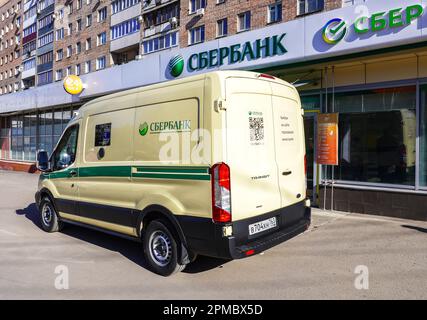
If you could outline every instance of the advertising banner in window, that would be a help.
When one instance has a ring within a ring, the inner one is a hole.
[[[338,113],[332,113],[330,114],[319,114],[317,118],[317,163],[324,165],[338,165]]]

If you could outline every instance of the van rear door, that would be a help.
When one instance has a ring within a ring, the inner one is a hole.
[[[304,134],[303,117],[300,104],[296,95],[292,88],[278,83],[271,82],[272,94],[272,107],[274,120],[276,161],[278,169],[279,185],[281,196],[281,207],[285,207],[304,200],[306,195],[305,168],[304,162],[305,152],[305,143]]]
[[[227,110],[225,114],[226,120],[226,133],[227,163],[230,167],[232,212],[232,220],[235,221],[260,215],[280,208],[282,203],[279,185],[278,169],[275,150],[276,145],[274,136],[275,132],[274,127],[275,123],[272,107],[272,92],[269,82],[255,79],[231,77],[226,80],[226,88]]]

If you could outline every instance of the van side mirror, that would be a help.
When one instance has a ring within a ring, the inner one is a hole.
[[[37,169],[43,172],[49,171],[50,167],[49,162],[49,156],[47,151],[43,150],[39,150],[37,153],[37,161],[36,165]]]

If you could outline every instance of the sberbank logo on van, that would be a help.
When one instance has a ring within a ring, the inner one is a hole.
[[[416,4],[405,7],[401,7],[386,11],[374,13],[370,15],[364,15],[360,16],[348,25],[342,18],[335,18],[327,22],[323,28],[322,34],[322,38],[327,44],[335,45],[345,38],[346,34],[348,34],[348,26],[351,25],[355,34],[364,34],[370,32],[377,33],[387,29],[397,28],[401,28],[409,25],[423,15],[425,9],[421,4]]]
[[[153,134],[158,134],[162,132],[174,132],[178,133],[183,132],[191,132],[191,120],[171,120],[173,121],[152,122],[148,124],[147,122],[140,124],[139,129],[140,136],[144,136],[148,133]]]
[[[251,61],[274,56],[286,54],[287,50],[283,43],[286,33],[281,34],[245,42],[224,47],[216,48],[208,51],[204,51],[192,54],[185,63],[184,59],[179,55],[172,57],[168,64],[169,73],[174,77],[181,75],[186,63],[188,72],[192,72],[221,66],[225,64],[230,65],[241,63],[245,61]]]

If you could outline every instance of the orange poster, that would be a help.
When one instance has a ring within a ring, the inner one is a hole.
[[[318,114],[317,121],[317,163],[325,165],[338,165],[338,113],[331,113],[329,114]]]

